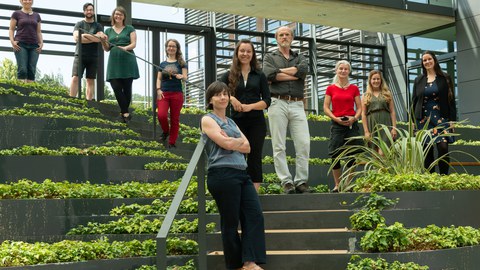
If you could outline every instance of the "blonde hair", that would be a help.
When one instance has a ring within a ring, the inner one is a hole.
[[[347,65],[349,68],[350,74],[351,72],[351,64],[346,60],[340,60],[339,62],[338,60],[335,66],[335,72],[336,72],[340,65]],[[333,77],[332,84],[334,84],[338,83],[338,79],[339,80],[337,75],[336,75]],[[347,83],[349,83],[349,79],[347,76]]]
[[[371,70],[368,76],[368,82],[365,94],[364,93],[363,103],[367,106],[369,106],[373,93],[373,87],[371,84],[371,80],[374,75],[379,74],[381,80],[380,89],[380,94],[383,96],[387,103],[390,103],[392,99],[392,95],[390,90],[387,85],[381,71],[377,70]]]

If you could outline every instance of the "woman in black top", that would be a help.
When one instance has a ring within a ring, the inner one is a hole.
[[[422,67],[423,73],[415,79],[413,89],[413,103],[415,118],[418,129],[422,129],[428,122],[428,129],[431,129],[433,137],[436,143],[439,157],[444,156],[443,160],[438,163],[440,174],[448,174],[449,168],[448,143],[453,141],[452,137],[442,136],[437,135],[443,133],[448,133],[447,128],[453,124],[449,121],[457,121],[455,100],[452,81],[449,75],[441,70],[439,63],[434,53],[428,50],[422,54]],[[425,160],[424,167],[428,168],[434,160],[433,148],[431,148]],[[432,167],[431,172],[436,171]]]
[[[263,179],[262,174],[262,151],[266,133],[266,122],[264,116],[263,110],[269,107],[271,101],[269,88],[267,78],[261,70],[258,62],[253,44],[250,40],[240,40],[236,46],[230,70],[222,76],[220,80],[228,85],[231,95],[230,101],[232,105],[231,117],[239,127],[242,132],[247,138],[251,146],[251,152],[247,155],[248,173],[254,183],[257,192]]]

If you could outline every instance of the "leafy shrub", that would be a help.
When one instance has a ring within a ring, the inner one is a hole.
[[[350,218],[351,226],[353,230],[370,230],[376,228],[380,224],[385,224],[385,218],[381,215],[380,211],[388,207],[395,205],[399,200],[394,200],[388,199],[381,195],[375,193],[371,193],[368,197],[363,195],[359,196],[351,205],[362,205],[360,209],[355,212]]]
[[[183,158],[168,151],[160,150],[147,150],[140,148],[128,148],[121,146],[92,146],[84,149],[73,147],[62,147],[57,150],[50,149],[43,147],[27,146],[23,146],[11,149],[6,149],[0,150],[0,156],[14,156],[18,155],[22,156],[35,155],[63,156],[70,155],[102,156],[144,156],[162,158],[181,159]]]
[[[448,227],[439,227],[434,225],[430,225],[425,228],[414,228],[408,229],[403,227],[403,224],[396,222],[394,225],[388,226],[381,224],[375,230],[367,232],[360,242],[361,249],[366,252],[391,252],[425,250],[433,250],[478,245],[480,240],[480,231],[471,227],[456,227],[452,226]]]
[[[98,109],[94,108],[83,107],[73,106],[69,106],[56,104],[46,103],[35,104],[31,104],[25,103],[27,104],[24,104],[23,108],[33,110],[42,110],[61,111],[86,114],[91,114],[99,116],[102,115]]]
[[[327,116],[325,115],[320,115],[309,113],[307,116],[307,120],[313,121],[317,121],[328,122],[332,120]]]
[[[70,229],[67,235],[79,235],[102,234],[156,234],[160,229],[162,224],[162,220],[157,218],[152,220],[146,219],[145,216],[138,214],[134,214],[133,217],[121,217],[120,219],[106,223],[90,222],[85,226],[81,225],[75,228]],[[191,221],[189,221],[185,218],[178,220],[174,220],[169,233],[198,233],[198,219]],[[207,232],[215,232],[215,223],[209,223],[207,226]]]
[[[427,270],[430,268],[427,266],[421,266],[415,263],[411,262],[406,263],[402,263],[395,261],[392,263],[388,263],[385,259],[381,258],[371,259],[373,258],[367,258],[361,259],[361,257],[357,255],[353,255],[351,259],[347,266],[347,270]]]
[[[105,133],[112,134],[116,134],[128,136],[140,137],[141,135],[138,133],[132,130],[127,128],[122,130],[118,129],[106,128],[95,127],[85,126],[81,126],[83,127],[73,128],[66,128],[66,131],[87,132]]]
[[[331,163],[331,159],[329,158],[325,159],[317,158],[310,158],[309,160],[309,164],[312,165],[330,165]],[[264,158],[262,160],[262,164],[266,165],[269,164],[274,164],[274,160],[272,156],[264,156]],[[289,156],[286,157],[287,161],[287,164],[292,165],[296,163],[296,161],[295,157]]]
[[[383,217],[378,209],[363,209],[359,211],[350,216],[350,222],[353,230],[370,230],[375,228],[380,224],[385,224],[385,218]]]
[[[0,267],[22,266],[31,265],[68,262],[76,262],[90,260],[109,259],[135,257],[156,256],[156,244],[155,240],[150,240],[142,241],[135,240],[127,242],[119,241],[108,242],[108,239],[103,238],[90,242],[65,240],[57,243],[50,244],[38,242],[33,244],[22,242],[5,241],[0,244]],[[167,238],[167,252],[171,255],[189,255],[198,254],[198,244],[192,240],[177,238]]]
[[[0,116],[20,116],[37,117],[57,119],[66,119],[98,123],[113,126],[126,127],[126,124],[124,123],[115,122],[108,120],[96,117],[92,117],[83,115],[68,114],[68,115],[64,114],[61,112],[51,112],[47,113],[37,112],[30,110],[22,108],[11,108],[7,109],[0,110]]]
[[[54,182],[47,178],[43,183],[38,183],[27,179],[23,179],[18,181],[4,184],[0,184],[0,199],[41,199],[39,198],[52,199],[81,198],[146,198],[173,197],[179,185],[180,180],[172,182],[166,180],[160,183],[149,183],[129,182],[118,184],[92,184],[88,182],[84,183]],[[191,182],[187,190],[186,196],[196,196],[197,192],[197,185],[195,177]]]
[[[480,189],[480,176],[453,173],[448,175],[431,174],[429,173],[423,174],[407,173],[395,175],[385,173],[369,172],[356,180],[356,186],[354,187],[354,191],[359,192],[384,192],[407,191],[443,190],[476,190]]]
[[[20,92],[12,88],[9,88],[7,89],[3,87],[0,87],[0,95],[14,95],[23,96],[25,95]]]
[[[186,170],[186,169],[188,165],[187,163],[173,163],[166,161],[162,162],[154,162],[148,163],[144,165],[144,169],[147,170]]]
[[[123,204],[120,206],[116,207],[110,211],[110,215],[115,216],[132,215],[136,213],[144,215],[162,215],[166,214],[172,202],[171,200],[164,201],[160,199],[155,199],[152,203],[147,205],[133,204],[127,205]],[[198,202],[191,198],[187,198],[181,202],[178,214],[191,214],[198,213]],[[206,200],[206,213],[219,213],[217,208],[214,200]]]

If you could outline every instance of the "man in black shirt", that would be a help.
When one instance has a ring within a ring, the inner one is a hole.
[[[84,70],[86,70],[86,77],[87,81],[86,90],[86,99],[91,101],[94,97],[94,88],[98,64],[98,59],[99,43],[104,35],[103,32],[103,26],[96,22],[94,18],[94,5],[90,3],[86,3],[83,7],[85,17],[84,20],[77,22],[74,28],[73,36],[76,43],[77,43],[72,72],[72,79],[70,87],[70,96],[76,97],[78,92],[79,64],[79,46],[78,42],[79,38],[79,33],[80,27],[82,32],[81,39],[81,57],[82,66],[80,72],[80,77],[83,77]]]

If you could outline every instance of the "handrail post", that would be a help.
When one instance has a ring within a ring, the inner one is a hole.
[[[156,260],[156,266],[157,270],[165,270],[167,267],[167,251],[166,238],[158,238],[157,236],[156,243],[156,253],[157,251]]]
[[[200,139],[180,183],[169,208],[164,218],[160,229],[156,237],[156,245],[157,253],[156,260],[157,270],[165,270],[167,266],[167,239],[169,232],[179,208],[193,175],[198,167],[200,172],[203,170],[202,176],[200,176],[202,179],[203,187],[198,189],[203,189],[203,194],[198,190],[199,198],[196,199],[201,200],[203,197],[203,207],[199,207],[199,209],[203,209],[203,224],[205,223],[205,195],[204,172],[205,163],[203,153],[205,142]],[[206,250],[206,237],[204,236],[204,239],[203,250]],[[203,229],[205,235],[206,226],[203,225]],[[199,232],[203,231],[202,230],[199,223]],[[202,187],[202,184],[198,185]]]
[[[206,224],[207,226],[206,217],[206,195],[205,180],[205,155],[202,155],[197,166],[197,174],[198,186],[197,190],[198,194],[198,252],[198,270],[207,270],[207,261]]]

